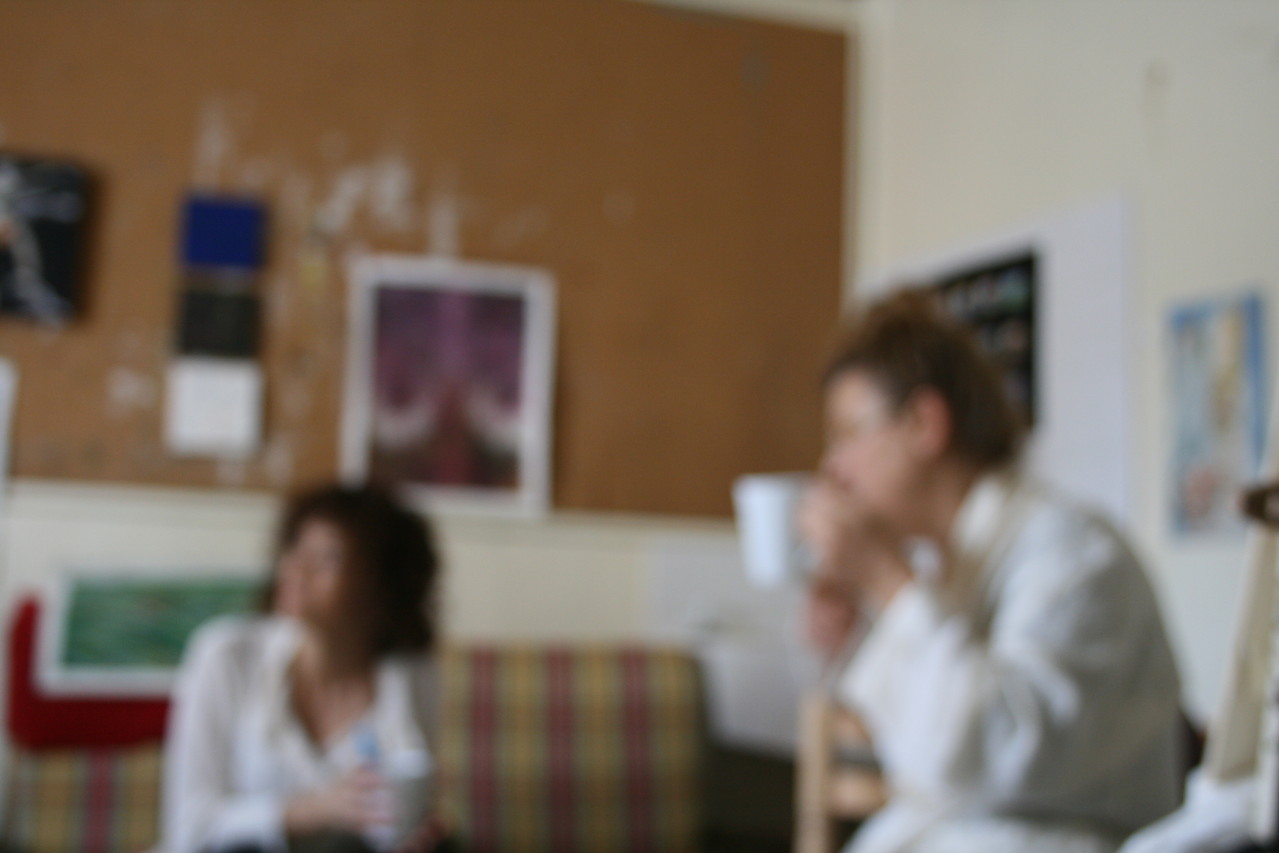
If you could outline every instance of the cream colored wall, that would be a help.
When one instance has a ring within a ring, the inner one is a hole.
[[[730,523],[559,514],[543,522],[441,516],[435,523],[447,570],[441,611],[450,635],[462,639],[529,640],[634,640],[655,636],[661,627],[651,605],[654,560],[672,541],[689,542],[735,556],[735,539]],[[20,479],[11,488],[3,551],[5,601],[24,590],[38,590],[64,570],[108,571],[126,569],[266,571],[279,500],[266,494],[72,484]]]
[[[1134,213],[1132,304],[1137,453],[1129,462],[1136,489],[1135,537],[1157,577],[1185,666],[1190,702],[1200,712],[1210,708],[1219,689],[1242,569],[1241,542],[1183,543],[1172,538],[1166,516],[1169,402],[1162,330],[1170,305],[1183,299],[1260,285],[1269,295],[1273,331],[1279,292],[1279,4],[1257,0],[1071,0],[861,0],[856,9],[863,60],[857,238],[858,268],[867,273],[944,252],[1089,200],[1120,194],[1132,202]]]

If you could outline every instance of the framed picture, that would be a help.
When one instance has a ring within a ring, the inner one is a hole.
[[[934,285],[944,304],[951,313],[973,329],[983,349],[1000,369],[1008,397],[1017,408],[1027,426],[1033,426],[1037,419],[1036,345],[1036,259],[1033,251],[1002,258],[949,273]]]
[[[1243,535],[1244,528],[1237,503],[1238,492],[1258,475],[1264,446],[1267,397],[1264,315],[1266,310],[1259,290],[1181,303],[1171,307],[1168,318],[1170,401],[1172,407],[1170,451],[1171,509],[1172,530],[1179,536]]]
[[[542,270],[411,256],[375,255],[359,258],[352,264],[348,362],[341,458],[343,476],[395,485],[434,509],[529,515],[543,513],[548,506],[554,326],[554,284],[551,276]]]
[[[42,690],[51,695],[156,696],[168,694],[190,634],[203,623],[219,615],[250,612],[256,604],[263,580],[258,574],[224,572],[134,571],[67,571],[54,582],[39,626],[37,680]]]
[[[55,325],[74,317],[80,297],[79,290],[89,211],[90,178],[85,171],[72,163],[0,155],[0,312]]]

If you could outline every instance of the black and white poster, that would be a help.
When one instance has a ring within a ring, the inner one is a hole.
[[[70,163],[0,155],[0,312],[58,325],[75,315],[80,297],[80,275],[83,262],[89,202],[89,179],[84,170]]]

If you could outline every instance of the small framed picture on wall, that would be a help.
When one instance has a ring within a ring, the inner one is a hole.
[[[1000,258],[948,273],[934,284],[943,303],[950,312],[973,330],[982,348],[999,368],[1009,398],[1020,413],[1026,426],[1032,427],[1037,423],[1040,407],[1036,359],[1036,338],[1037,266],[1034,251]]]
[[[553,277],[539,269],[403,255],[371,255],[358,258],[351,266],[348,359],[340,464],[344,476],[397,486],[430,508],[528,516],[545,512],[549,503],[551,406],[554,350],[555,294]]]
[[[80,290],[86,251],[91,187],[90,175],[78,165],[65,161],[0,154],[0,313],[57,326],[75,317],[83,300]]]

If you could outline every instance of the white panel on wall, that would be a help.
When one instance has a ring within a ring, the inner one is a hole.
[[[1129,215],[1127,205],[1116,197],[1088,204],[916,261],[909,261],[867,278],[865,293],[875,295],[903,282],[923,282],[1028,251],[1034,251],[1037,265],[1036,354],[1039,418],[1027,448],[1029,469],[1067,492],[1104,509],[1123,525],[1133,522],[1130,482],[1132,401],[1129,345],[1130,333]]]

